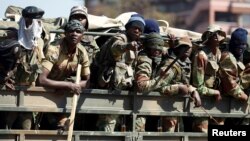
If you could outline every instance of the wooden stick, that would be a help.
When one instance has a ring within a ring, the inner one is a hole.
[[[69,128],[68,132],[67,141],[71,141],[72,140],[73,130],[75,117],[77,102],[78,98],[78,94],[75,93],[73,96],[72,102],[72,106],[71,113],[69,120],[70,120],[69,124]],[[78,64],[77,69],[76,79],[75,83],[78,84],[80,83],[80,79],[81,77],[80,78],[81,72],[81,64]]]

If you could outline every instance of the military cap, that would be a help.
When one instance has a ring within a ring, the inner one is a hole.
[[[154,49],[163,50],[164,45],[164,41],[162,37],[159,33],[155,33],[153,32],[151,33],[146,35],[144,40],[144,44],[145,48],[150,48]]]
[[[190,39],[191,38],[189,38],[186,36],[182,37],[181,37],[177,40],[175,48],[177,48],[181,46],[187,46],[191,48],[192,47],[192,43]]]
[[[88,18],[88,11],[86,7],[84,6],[73,6],[71,9],[70,13],[69,20],[71,20],[71,16],[76,15],[84,15],[86,17],[87,21],[86,26],[85,24],[85,28],[88,29],[89,25]]]
[[[22,16],[25,18],[38,19],[42,18],[43,14],[44,16],[44,11],[41,9],[34,6],[30,6],[26,7],[26,8],[22,10]]]
[[[226,34],[223,30],[222,32],[222,28],[218,25],[212,25],[208,26],[207,30],[203,33],[201,38],[203,42],[204,41],[208,40],[208,38],[209,38],[211,34],[216,33],[218,33],[221,37],[226,38]],[[219,40],[219,41],[223,39],[222,38],[220,39]]]

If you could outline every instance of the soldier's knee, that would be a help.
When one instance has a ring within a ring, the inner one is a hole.
[[[138,132],[145,132],[145,130],[146,118],[144,117],[137,117],[136,120],[135,130]]]
[[[21,113],[20,116],[21,128],[26,130],[30,130],[32,126],[32,117],[33,117],[32,113]]]
[[[99,115],[99,118],[96,125],[98,130],[101,131],[109,132],[113,132],[115,129],[117,121],[118,115]]]
[[[177,117],[164,117],[162,118],[163,122],[163,127],[164,131],[169,132],[175,132],[175,129],[178,121]]]

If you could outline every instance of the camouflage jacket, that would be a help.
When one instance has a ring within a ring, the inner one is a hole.
[[[147,56],[145,52],[140,52],[138,56],[137,65],[135,69],[135,82],[136,88],[138,92],[146,92],[153,91],[159,88],[157,84],[157,78],[159,78],[161,68],[160,64],[159,66],[153,66],[152,61],[152,59]]]
[[[222,54],[219,64],[220,65],[219,72],[219,76],[221,81],[221,85],[222,91],[226,94],[232,95],[232,96],[236,97],[242,93],[243,91],[240,85],[241,78],[243,71],[245,68],[244,64],[241,62],[236,60],[236,58],[228,51],[224,51]]]
[[[111,87],[115,89],[123,89],[131,88],[133,83],[132,84],[134,77],[134,69],[136,60],[137,52],[129,50],[126,49],[128,42],[129,42],[127,36],[124,34],[119,34],[119,35],[112,37],[102,46],[100,51],[97,57],[97,62],[99,66],[99,72],[98,74],[100,75],[98,79],[99,86],[103,88],[109,88]]]
[[[97,53],[98,52],[100,51],[99,47],[96,42],[93,36],[90,36],[84,35],[83,39],[81,40],[81,44],[84,46],[88,53],[89,59],[90,64],[92,64],[93,61]]]
[[[192,85],[196,87],[199,94],[204,95],[214,95],[214,89],[218,89],[215,87],[217,87],[216,80],[218,77],[217,73],[218,73],[219,66],[218,64],[221,57],[221,53],[219,49],[217,47],[216,54],[213,54],[211,50],[210,50],[208,46],[206,46],[204,47],[200,49],[202,50],[198,50],[193,59],[192,70]]]
[[[160,92],[163,94],[171,95],[178,94],[178,84],[185,84],[189,85],[190,84],[191,68],[191,62],[189,58],[186,58],[185,61],[181,61],[180,59],[168,70],[166,79],[164,79],[164,81],[161,85]],[[170,62],[173,62],[177,56],[173,53],[170,53],[168,57],[166,59],[164,65],[164,67],[166,67],[172,63]],[[191,87],[189,87],[190,89],[191,92]],[[193,91],[193,86],[192,89]]]

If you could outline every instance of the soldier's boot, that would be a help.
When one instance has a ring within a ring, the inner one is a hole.
[[[138,132],[145,132],[145,130],[146,118],[144,117],[137,117],[135,123],[135,130]]]
[[[13,125],[13,124],[16,120],[18,115],[18,112],[6,112],[5,123],[6,123],[5,127],[6,125],[6,129],[11,129]]]
[[[164,117],[162,118],[163,122],[163,127],[164,131],[169,132],[175,132],[175,130],[177,125],[177,121],[178,121],[177,117]]]
[[[192,129],[192,130],[196,132],[200,132],[207,133],[208,131],[208,119],[206,118],[201,117],[199,118],[195,118],[193,122]]]
[[[117,117],[119,116],[116,115],[99,115],[99,118],[96,125],[99,131],[112,132],[114,132],[116,125],[117,121]]]
[[[30,130],[32,125],[32,120],[33,116],[32,113],[26,112],[28,113],[22,113],[20,114],[20,118],[21,128],[25,130]]]

